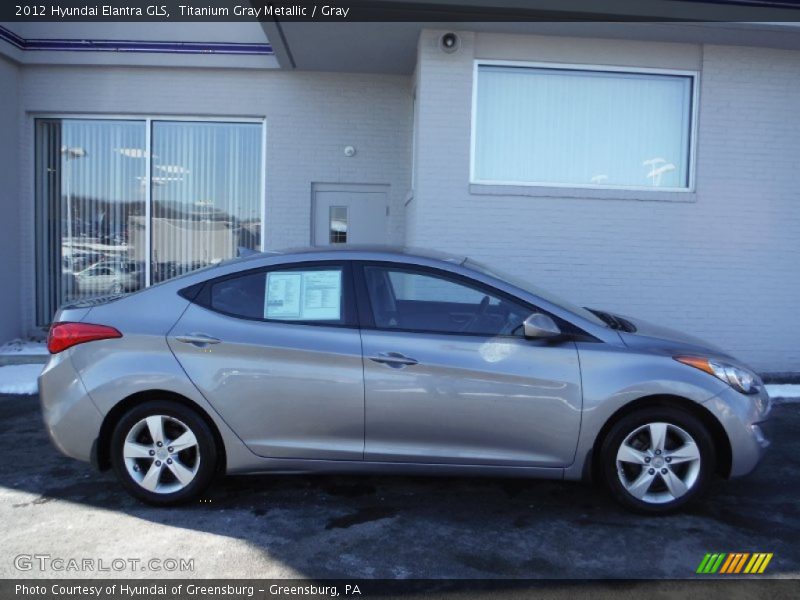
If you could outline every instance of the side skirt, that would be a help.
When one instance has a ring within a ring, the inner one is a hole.
[[[443,464],[358,461],[298,459],[277,459],[263,458],[244,466],[227,469],[228,474],[263,473],[286,474],[369,474],[437,476],[463,476],[564,479],[564,469],[560,468]]]

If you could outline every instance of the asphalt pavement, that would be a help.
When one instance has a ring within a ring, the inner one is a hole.
[[[683,514],[657,518],[633,515],[616,506],[603,491],[589,485],[565,482],[497,479],[321,476],[242,476],[222,478],[202,501],[182,508],[158,509],[142,505],[123,492],[111,473],[96,473],[90,466],[61,456],[47,439],[36,397],[0,397],[0,577],[119,577],[496,578],[692,578],[706,552],[769,552],[775,554],[764,576],[795,578],[800,574],[800,404],[776,406],[773,445],[761,468],[745,479],[715,482],[706,498]],[[39,559],[21,559],[38,555],[56,559],[93,559],[96,565],[88,571],[41,569]],[[164,570],[180,559],[193,561],[185,571]],[[97,570],[101,564],[108,569],[115,559],[127,561],[124,569]]]

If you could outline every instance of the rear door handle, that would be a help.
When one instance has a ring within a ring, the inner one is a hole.
[[[413,358],[407,357],[400,353],[394,352],[384,352],[374,356],[370,356],[369,359],[375,362],[388,365],[393,368],[399,368],[418,364],[417,360]]]
[[[179,335],[174,338],[178,341],[184,343],[192,344],[199,347],[206,345],[221,343],[220,339],[200,333]]]

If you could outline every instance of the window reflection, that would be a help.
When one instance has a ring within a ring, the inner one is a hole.
[[[348,208],[345,206],[330,206],[329,232],[330,230],[329,240],[330,244],[347,244],[348,218]]]
[[[133,291],[144,286],[143,264],[137,262],[130,232],[131,219],[144,214],[146,190],[139,184],[145,170],[145,162],[130,155],[126,150],[143,147],[145,140],[143,121],[114,121],[63,120],[59,122],[49,121],[39,125],[37,159],[45,169],[44,185],[37,185],[40,201],[49,201],[48,215],[50,234],[45,241],[51,263],[50,272],[60,272],[60,277],[39,278],[40,287],[48,287],[43,296],[53,299],[39,314],[47,320],[58,303],[93,295]]]
[[[152,127],[153,160],[152,165],[152,281],[159,282],[183,273],[236,256],[238,247],[258,249],[261,243],[261,204],[260,200],[261,148],[261,125],[249,123],[219,123],[154,121]]]
[[[96,295],[134,291],[145,286],[148,260],[151,268],[151,284],[236,255],[239,247],[258,249],[261,244],[261,125],[257,123],[222,123],[171,121],[152,121],[151,148],[147,149],[146,120],[68,119],[36,119],[37,323],[47,324],[60,304]],[[148,190],[151,197],[151,222],[147,223]],[[147,169],[152,153],[149,179]]]

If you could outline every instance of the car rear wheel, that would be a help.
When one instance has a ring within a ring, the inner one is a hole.
[[[647,514],[664,514],[676,511],[701,495],[715,471],[715,451],[712,437],[702,422],[688,412],[673,407],[652,407],[639,410],[625,416],[612,426],[602,446],[601,457],[605,481],[613,496],[625,507]]]
[[[218,453],[213,435],[208,425],[196,412],[179,403],[168,401],[150,401],[134,407],[124,414],[115,427],[111,440],[111,461],[116,475],[129,493],[147,503],[164,506],[184,503],[195,499],[207,489],[216,471]]]

